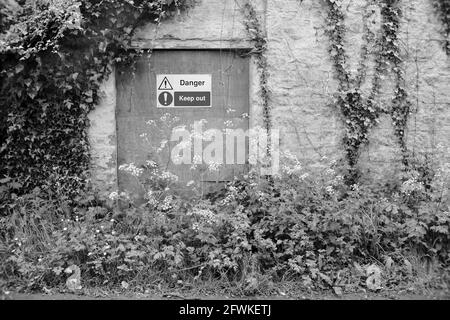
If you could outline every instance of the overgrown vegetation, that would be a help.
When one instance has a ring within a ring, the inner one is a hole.
[[[274,294],[274,283],[295,281],[310,289],[330,289],[354,292],[367,286],[366,267],[375,265],[382,270],[381,288],[388,289],[411,284],[419,274],[428,269],[440,274],[449,263],[450,195],[450,167],[438,156],[435,163],[437,174],[430,188],[426,188],[415,171],[384,178],[382,183],[355,184],[349,189],[343,177],[343,170],[334,162],[322,161],[321,175],[310,175],[294,155],[284,152],[280,174],[269,181],[259,175],[257,168],[225,185],[219,190],[205,194],[201,184],[193,181],[185,183],[154,161],[148,161],[140,167],[132,163],[120,165],[120,170],[136,180],[142,189],[145,202],[137,207],[133,201],[134,194],[117,191],[102,201],[80,193],[75,206],[55,189],[55,183],[51,182],[29,194],[20,196],[10,193],[10,200],[1,205],[5,213],[1,220],[1,263],[4,280],[23,285],[26,290],[62,286],[67,277],[62,271],[72,264],[80,266],[84,286],[134,287],[142,290],[157,288],[161,284],[179,288],[212,280],[225,282],[234,294]],[[446,290],[445,280],[436,277],[431,284]],[[217,166],[211,165],[209,170],[218,170]],[[117,202],[121,203],[122,210],[117,209]],[[164,146],[159,154],[167,153]]]
[[[399,17],[398,1],[381,0],[381,28],[378,34],[370,29],[371,12],[365,13],[365,41],[357,74],[351,75],[346,64],[344,15],[337,1],[326,0],[331,56],[339,83],[335,102],[345,122],[345,147],[349,169],[323,159],[317,174],[312,175],[295,156],[287,152],[283,154],[280,174],[270,179],[261,178],[257,167],[207,195],[199,184],[182,182],[154,160],[139,164],[121,164],[120,170],[134,178],[146,197],[142,206],[132,201],[136,195],[122,191],[113,192],[105,199],[97,197],[86,186],[88,178],[85,174],[90,159],[86,133],[88,114],[99,100],[99,83],[109,75],[111,64],[130,64],[141,53],[127,48],[135,29],[143,23],[159,21],[190,5],[188,1],[40,0],[35,7],[24,2],[18,7],[1,7],[0,80],[1,123],[0,230],[0,285],[12,285],[34,290],[64,285],[67,276],[63,270],[72,265],[81,267],[82,286],[151,288],[162,284],[178,287],[201,283],[206,280],[223,281],[242,294],[272,293],[274,283],[293,280],[310,289],[338,289],[350,292],[367,287],[368,273],[366,267],[374,265],[382,271],[381,288],[390,288],[414,282],[424,267],[441,273],[449,268],[450,222],[450,168],[444,159],[445,150],[429,159],[426,170],[411,164],[404,137],[409,107],[408,96],[404,88],[398,39]],[[396,137],[403,154],[405,169],[394,176],[363,183],[355,169],[361,147],[368,142],[368,134],[383,113],[390,115],[394,124]],[[254,8],[248,1],[243,7],[248,31],[254,41],[259,70],[265,129],[270,132],[270,112],[265,38]],[[395,76],[394,98],[390,108],[384,109],[377,102],[383,75],[391,71]],[[366,75],[371,43],[375,46],[375,72],[367,98],[362,93],[361,87]],[[5,19],[5,12],[15,12],[15,19]],[[157,149],[166,148],[166,143],[156,145]],[[169,120],[155,126],[162,129]],[[447,286],[445,279],[435,285]],[[425,180],[423,172],[431,172]]]
[[[112,64],[131,63],[140,52],[128,50],[129,42],[136,29],[143,23],[152,22],[156,23],[175,14],[189,5],[189,0],[106,0],[40,0],[36,1],[23,1],[12,21],[2,21],[2,27],[9,26],[1,36],[0,49],[0,103],[2,107],[0,113],[0,160],[2,164],[0,174],[20,181],[22,191],[29,191],[57,172],[68,177],[83,177],[89,163],[89,147],[87,139],[88,114],[99,101],[99,83],[109,75]],[[76,185],[86,179],[75,180],[67,183],[73,191],[85,186]],[[9,8],[3,7],[2,12]]]
[[[449,219],[448,170],[442,181],[436,181],[434,193],[426,191],[412,172],[404,184],[398,184],[399,177],[392,177],[392,189],[388,190],[383,186],[354,186],[352,191],[348,192],[342,178],[333,167],[329,168],[320,179],[309,177],[294,159],[293,165],[284,167],[284,174],[270,183],[251,174],[245,179],[229,183],[222,192],[206,197],[178,192],[176,180],[150,162],[141,173],[129,167],[124,168],[142,181],[153,181],[149,187],[145,206],[135,207],[130,203],[129,208],[120,213],[85,196],[80,198],[76,207],[71,210],[68,202],[51,193],[51,189],[38,189],[26,196],[13,196],[15,201],[6,207],[7,215],[1,218],[2,274],[8,280],[22,279],[26,288],[35,289],[63,284],[65,279],[63,271],[68,265],[75,264],[81,267],[84,285],[120,285],[123,281],[144,287],[166,283],[181,287],[185,284],[212,278],[227,279],[247,294],[270,293],[269,283],[295,279],[308,288],[323,288],[340,287],[350,292],[363,285],[367,276],[362,266],[376,263],[383,269],[383,288],[388,288],[414,279],[422,263],[436,267],[440,263],[449,264]],[[127,202],[127,194],[112,194],[111,205],[118,197]],[[411,257],[424,257],[422,261],[413,265]]]

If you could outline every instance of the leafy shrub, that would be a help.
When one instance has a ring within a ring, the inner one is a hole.
[[[153,192],[146,196],[146,203],[135,206],[126,193],[114,193],[101,203],[88,196],[78,200],[77,207],[61,202],[58,196],[51,198],[45,190],[37,189],[30,195],[16,196],[9,208],[10,214],[2,217],[2,274],[30,280],[33,286],[55,285],[64,281],[62,270],[69,265],[76,264],[81,267],[84,281],[92,285],[110,284],[117,285],[123,281],[141,283],[164,281],[174,284],[181,279],[194,281],[203,277],[225,277],[240,284],[267,277],[275,281],[286,279],[299,279],[307,287],[326,287],[358,280],[362,276],[355,273],[354,263],[365,265],[375,261],[399,265],[401,275],[407,278],[412,276],[409,265],[405,263],[405,256],[414,254],[449,265],[449,233],[450,223],[448,189],[448,171],[439,170],[431,190],[424,188],[416,173],[401,174],[388,191],[385,186],[357,185],[347,188],[335,164],[327,167],[320,174],[310,175],[294,160],[292,165],[283,165],[281,174],[271,179],[263,178],[253,172],[226,184],[220,190],[202,197],[193,191],[194,186],[186,187],[151,161],[139,168],[131,165],[121,166],[123,170],[151,183],[145,187]],[[391,268],[388,286],[397,284]],[[122,203],[122,211],[114,205],[119,199]]]

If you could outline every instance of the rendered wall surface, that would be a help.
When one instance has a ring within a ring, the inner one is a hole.
[[[257,11],[268,42],[266,54],[268,64],[271,116],[273,127],[280,129],[280,149],[295,152],[305,164],[314,166],[322,157],[337,158],[342,156],[342,126],[339,114],[332,104],[337,85],[328,51],[329,41],[325,33],[326,11],[322,1],[312,0],[260,0],[252,2]],[[407,133],[408,148],[416,153],[433,152],[440,145],[450,148],[450,59],[442,49],[441,24],[428,0],[404,0],[402,6],[403,13],[400,38],[407,90],[412,107]],[[172,20],[158,26],[148,25],[137,33],[133,45],[139,47],[177,49],[213,49],[252,48],[251,40],[245,28],[241,0],[201,0],[196,6]],[[106,193],[116,188],[115,101],[115,80],[111,79],[104,85],[105,99],[92,114],[91,143],[93,155],[93,180],[100,190]],[[390,116],[385,115],[380,118],[380,123],[371,133],[369,146],[362,151],[361,167],[374,172],[393,170],[399,163],[399,150],[394,137]],[[379,11],[362,0],[343,0],[343,6],[346,16],[347,37],[346,42],[349,68],[353,73],[357,70],[363,38],[363,15],[370,11],[371,26],[376,33],[379,27]],[[253,58],[250,68],[250,126],[262,123],[262,110],[259,92],[259,73]],[[392,98],[392,75],[387,74],[384,80],[380,101],[388,105]],[[367,75],[363,87],[363,92],[370,90],[373,62],[369,60]]]
[[[92,181],[95,187],[103,194],[108,194],[117,189],[117,163],[116,159],[117,155],[116,120],[115,114],[116,104],[116,90],[114,73],[112,73],[107,81],[101,86],[102,94],[102,99],[100,104],[95,110],[91,112],[89,116],[91,123],[89,131],[89,139],[91,147],[91,159],[92,163],[91,168]]]

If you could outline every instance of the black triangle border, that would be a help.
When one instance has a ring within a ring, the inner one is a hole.
[[[165,76],[160,85],[158,89],[159,90],[174,90],[170,82],[166,76]],[[162,89],[162,86],[165,80],[167,80],[168,85],[169,83],[170,89]]]

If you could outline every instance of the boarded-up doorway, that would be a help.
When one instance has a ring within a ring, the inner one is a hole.
[[[116,75],[117,97],[117,110],[118,164],[133,163],[139,166],[149,160],[157,160],[158,164],[178,176],[181,182],[196,181],[227,181],[247,170],[247,165],[238,162],[231,164],[223,163],[217,171],[209,171],[193,170],[191,164],[174,164],[170,156],[170,150],[177,142],[163,143],[170,138],[172,128],[182,126],[191,129],[194,123],[204,119],[206,121],[202,130],[215,129],[225,130],[226,128],[248,130],[249,98],[249,59],[238,52],[218,50],[154,50],[152,54],[141,58],[134,70],[118,70]],[[171,74],[176,75],[211,75],[211,107],[159,108],[157,102],[160,84],[156,82],[158,77]],[[118,171],[119,189],[131,192],[142,192],[131,175]],[[157,158],[154,152],[159,147],[167,147]],[[224,158],[228,151],[224,139]],[[204,141],[203,148],[209,143]],[[246,148],[246,158],[248,154],[248,148]]]

